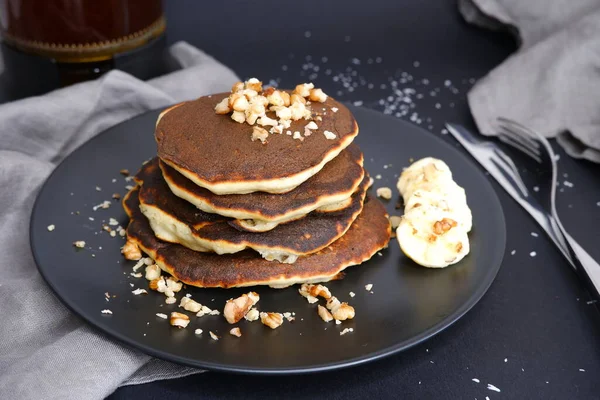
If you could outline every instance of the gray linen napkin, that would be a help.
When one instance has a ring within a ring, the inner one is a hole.
[[[97,80],[58,90],[43,96],[30,98],[0,106],[0,317],[0,399],[102,399],[124,384],[134,384],[187,375],[200,371],[157,360],[137,351],[124,347],[83,324],[63,306],[43,281],[36,268],[30,251],[28,225],[33,203],[41,184],[62,159],[85,141],[109,127],[143,112],[215,92],[228,91],[238,78],[232,71],[201,51],[181,41],[169,50],[185,69],[145,82],[119,71],[114,71]]]
[[[479,130],[486,135],[494,135],[494,120],[500,115],[524,123],[548,137],[557,137],[557,141],[573,157],[600,162],[600,119],[598,115],[600,106],[600,0],[459,0],[459,9],[466,21],[495,30],[506,29],[517,34],[520,45],[519,50],[477,83],[468,95],[469,104]]]

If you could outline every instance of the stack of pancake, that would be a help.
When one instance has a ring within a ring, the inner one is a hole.
[[[390,226],[384,206],[367,193],[371,179],[363,167],[363,154],[353,140],[359,132],[357,124],[349,109],[308,84],[300,85],[293,91],[263,90],[259,81],[253,79],[233,86],[232,92],[208,96],[175,105],[160,114],[155,129],[158,156],[143,165],[135,178],[138,185],[127,194],[123,203],[130,220],[127,230],[128,244],[137,246],[157,263],[163,270],[189,285],[201,287],[233,287],[259,285],[282,287],[305,282],[322,282],[339,278],[346,267],[363,263],[388,244],[390,237]]]

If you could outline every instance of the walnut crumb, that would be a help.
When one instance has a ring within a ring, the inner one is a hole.
[[[373,289],[373,285],[374,284],[370,283],[366,285],[365,286],[365,290],[367,291],[371,291],[372,287]]]
[[[226,320],[231,324],[236,323],[242,319],[249,311],[260,299],[259,295],[255,292],[250,292],[235,299],[231,299],[227,301],[223,311],[223,314]]]
[[[241,331],[239,327],[234,327],[228,332],[232,335],[237,337],[241,337],[242,335]]]
[[[327,287],[321,284],[308,284],[306,283],[301,285],[299,292],[302,296],[307,297],[307,296],[316,297],[321,297],[325,299],[328,299],[332,297],[331,293]]]
[[[169,296],[170,297],[166,297],[165,302],[167,304],[173,304],[177,302],[175,301],[177,301],[175,297]]]
[[[73,242],[73,245],[78,248],[84,248],[86,244],[86,242],[82,240],[77,241]]]
[[[275,329],[282,325],[283,321],[283,315],[279,313],[267,312],[261,312],[260,315],[261,322],[272,329]]]
[[[113,313],[112,311],[108,309],[105,309],[100,312],[103,314],[107,314],[112,315]]]
[[[126,177],[130,175],[130,171],[127,169],[121,169],[119,172],[121,175],[126,176]]]
[[[156,313],[156,316],[163,319],[167,319],[169,317],[166,314],[162,313]]]
[[[199,328],[195,329],[194,333],[197,335],[199,335],[203,333],[203,330]]]
[[[329,140],[333,140],[337,138],[337,135],[331,131],[325,130],[324,132],[324,136]]]
[[[332,107],[331,109],[335,114],[339,109],[337,107]]]
[[[346,328],[340,332],[340,336],[345,335],[345,334],[353,332],[353,328]]]
[[[344,302],[337,307],[331,310],[331,312],[334,318],[341,321],[349,319],[353,319],[355,315],[355,311],[353,307]]]
[[[381,187],[376,190],[376,192],[377,196],[387,200],[391,199],[392,195],[392,190],[388,187]]]
[[[117,193],[113,193],[112,198],[116,200],[122,199],[121,198],[121,194]]]
[[[259,319],[259,311],[255,308],[251,308],[246,314],[243,318],[251,322]]]
[[[209,331],[210,336],[213,340],[218,341],[219,339],[219,338],[216,334],[211,331]]]
[[[353,292],[349,292],[350,297],[355,297],[355,293]]]
[[[55,230],[55,226],[56,225],[52,224],[48,226],[47,229],[47,230],[51,232],[51,231]]]
[[[253,141],[260,140],[262,144],[263,144],[267,143],[268,135],[269,137],[269,132],[263,128],[258,126],[254,126],[253,129],[251,139]]]
[[[324,307],[320,305],[318,305],[318,309],[317,310],[319,315],[323,321],[328,322],[332,321],[333,319],[333,317],[331,313]]]
[[[186,296],[182,298],[180,302],[179,307],[183,307],[186,310],[194,313],[198,313],[202,308],[202,305],[194,300]]]
[[[190,321],[189,317],[185,314],[180,313],[176,312],[171,312],[170,319],[170,324],[173,326],[180,328],[186,328]]]

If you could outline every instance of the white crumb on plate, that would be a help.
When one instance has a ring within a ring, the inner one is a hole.
[[[512,250],[510,254],[512,255],[516,254],[516,250]]]
[[[112,315],[113,313],[112,311],[108,309],[105,309],[100,312],[103,314],[108,314]]]
[[[162,313],[156,313],[156,316],[163,319],[167,319],[169,317],[166,314]]]
[[[145,289],[139,288],[134,290],[131,292],[135,295],[147,294],[148,293]]]
[[[55,225],[53,224],[49,225],[48,224],[47,230],[51,232],[52,231],[55,229]]]
[[[119,224],[119,223],[116,219],[111,217],[110,219],[109,217],[109,225],[114,226],[120,225]]]
[[[480,383],[480,380],[476,378],[473,378],[472,381],[478,383]]]
[[[563,184],[566,186],[571,188],[575,186],[574,185],[572,182],[568,181],[565,180]]]
[[[198,335],[202,334],[203,330],[199,328],[197,330],[196,328],[194,332],[197,336]]]
[[[532,251],[531,253],[530,251],[530,256],[533,257],[534,257],[538,254],[534,251]]]
[[[371,291],[372,287],[373,289],[373,285],[374,284],[370,283],[366,285],[365,286],[365,290],[370,291]]]
[[[382,179],[382,176],[379,174],[378,173],[375,177],[375,179],[379,179],[378,180]]]
[[[329,140],[333,140],[337,138],[337,135],[331,131],[325,130],[324,133],[325,138]]]
[[[491,384],[488,383],[487,385],[487,389],[492,391],[501,392],[501,390],[495,386]]]
[[[331,109],[335,114],[339,109],[337,107],[332,107]]]
[[[101,191],[102,189],[98,186],[96,186],[95,189],[97,191]]]
[[[350,297],[355,297],[355,293],[353,292],[349,292]]]
[[[534,186],[533,188],[534,192],[539,192],[539,187],[538,186]]]
[[[341,324],[341,321],[336,319],[335,322],[336,326],[337,325]]]
[[[537,234],[539,233],[534,232],[531,232],[531,236],[536,237],[540,236]]]
[[[579,371],[581,372],[585,372],[585,369],[580,368]]]
[[[219,340],[219,337],[211,331],[209,331],[209,333],[212,339],[216,341]]]
[[[345,335],[345,334],[353,332],[353,328],[346,328],[340,332],[340,336]]]
[[[505,357],[504,362],[507,363],[508,359],[506,358]]]

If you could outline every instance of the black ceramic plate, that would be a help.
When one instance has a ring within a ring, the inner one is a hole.
[[[296,320],[273,331],[258,322],[239,322],[243,335],[240,339],[229,335],[230,326],[222,316],[192,317],[187,329],[178,330],[155,314],[181,310],[176,305],[165,305],[163,294],[133,295],[131,290],[148,287],[146,279],[131,277],[133,262],[125,261],[120,254],[123,238],[111,236],[100,227],[112,217],[125,227],[128,221],[118,201],[109,208],[93,211],[92,207],[110,198],[116,192],[123,194],[128,183],[118,172],[124,167],[135,173],[143,161],[152,157],[156,151],[153,133],[158,111],[148,113],[125,122],[98,135],[73,153],[57,168],[44,185],[35,204],[31,221],[31,247],[40,272],[61,300],[71,309],[89,323],[114,338],[154,356],[191,366],[228,371],[277,374],[320,371],[361,364],[398,352],[425,340],[447,327],[473,307],[490,286],[501,264],[505,245],[505,224],[501,206],[491,186],[471,161],[450,146],[424,130],[394,118],[361,108],[352,108],[361,129],[357,141],[365,154],[365,165],[372,176],[377,178],[372,189],[383,186],[394,188],[399,172],[413,160],[428,156],[442,158],[451,167],[456,181],[465,188],[474,219],[474,228],[470,234],[471,252],[464,260],[450,267],[438,270],[419,267],[403,256],[394,238],[388,248],[362,265],[347,269],[346,279],[326,284],[334,295],[356,307],[356,319],[338,325],[323,322],[316,313],[316,304],[310,305],[298,293],[296,287],[279,290],[260,287],[255,290],[260,294],[259,310],[295,313]],[[229,290],[188,288],[178,294],[191,293],[197,301],[221,311],[226,300],[249,291],[242,289]],[[396,198],[386,203],[390,215],[402,213],[395,209]],[[77,251],[71,243],[83,239],[87,246]],[[355,330],[341,337],[340,332],[348,326]],[[215,342],[209,336],[210,330],[222,338]],[[368,283],[373,284],[372,294],[364,289]],[[195,328],[203,328],[203,335],[194,335]],[[54,232],[46,229],[51,224],[56,225]],[[111,310],[113,315],[100,313],[105,309]]]

